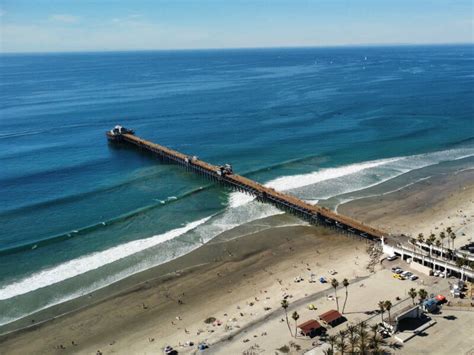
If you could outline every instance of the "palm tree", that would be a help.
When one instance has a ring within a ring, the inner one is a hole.
[[[415,305],[415,301],[414,301],[417,295],[417,292],[415,288],[410,288],[409,292],[408,290],[408,294],[412,299],[413,305]]]
[[[392,303],[388,300],[384,302],[385,309],[388,311],[389,321],[390,324],[391,322],[391,316],[390,312],[392,305]]]
[[[446,233],[443,231],[441,231],[439,236],[441,241],[442,247],[441,245],[442,250],[441,253],[441,257],[443,257],[444,240],[446,237]],[[447,228],[450,229],[450,227]]]
[[[453,232],[451,232],[450,235],[450,237],[452,241],[452,249],[455,250],[454,243],[455,238],[456,240],[456,234]]]
[[[359,353],[362,354],[366,354],[367,352],[367,342],[368,334],[366,330],[367,324],[366,326],[365,322],[363,322],[359,324],[358,335],[359,345],[358,343]]]
[[[420,298],[420,303],[424,301],[427,297],[428,296],[428,292],[424,289],[420,289],[418,292],[419,300]]]
[[[345,341],[346,336],[346,332],[341,330],[338,334],[338,340],[336,344],[336,347],[339,352],[343,355],[344,353],[347,349],[347,345]]]
[[[439,249],[441,246],[441,241],[438,239],[436,239],[435,242],[435,246]],[[442,251],[441,253],[441,258],[442,256]],[[437,252],[439,252],[438,250]]]
[[[295,339],[297,336],[297,321],[300,317],[298,313],[295,310],[292,315],[292,318],[295,322]]]
[[[349,283],[347,279],[345,278],[342,283],[345,288],[345,298],[343,306],[342,313],[344,313],[345,308],[347,299],[348,297],[348,289]]]
[[[433,243],[431,239],[427,239],[425,242],[425,244],[429,246],[429,254],[431,258],[432,249],[431,246]]]
[[[334,345],[335,345],[337,341],[337,337],[333,335],[332,335],[327,338],[328,342],[330,345],[330,349],[333,354],[334,354]]]
[[[424,241],[424,237],[423,233],[419,233],[418,236],[418,237],[417,239],[419,243],[423,243]]]
[[[323,354],[326,355],[334,355],[334,351],[329,348],[324,350],[323,349]]]
[[[429,240],[433,243],[436,239],[436,235],[433,233],[431,233],[429,237]]]
[[[469,263],[468,267],[473,270],[474,270],[474,261],[469,261]]]
[[[339,311],[338,299],[337,294],[337,287],[339,286],[339,282],[334,278],[331,280],[331,284],[334,289],[335,293],[336,302],[337,306],[337,310]]]
[[[382,342],[382,338],[381,340],[377,335],[374,335],[370,340],[371,354],[374,355],[384,354],[380,346]]]
[[[289,322],[288,318],[287,309],[289,306],[289,302],[285,299],[284,298],[281,302],[281,306],[284,310],[285,312],[285,316],[287,325],[290,332],[290,335],[293,336],[291,328]]]
[[[385,305],[384,301],[379,301],[378,305],[381,313],[382,322],[384,321],[383,316],[385,309]]]
[[[370,328],[373,333],[373,337],[377,336],[378,332],[379,325],[377,323],[375,324],[370,326]]]
[[[416,244],[417,240],[416,238],[410,238],[410,242],[413,246],[413,253],[415,253]]]
[[[372,331],[372,335],[371,340],[379,339],[378,338],[379,325],[376,322],[375,324],[370,326],[370,330]]]
[[[463,264],[464,266],[464,262],[463,258],[457,258],[455,264],[456,262],[456,265],[460,268],[462,268]]]
[[[350,352],[351,354],[355,354],[355,349],[357,341],[356,330],[357,332],[357,327],[351,324],[347,326],[347,330],[346,331],[348,335],[348,337],[350,348]]]

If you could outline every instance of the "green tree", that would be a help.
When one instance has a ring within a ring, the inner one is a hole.
[[[431,247],[433,243],[431,239],[429,237],[425,242],[426,245],[429,246],[429,254],[431,257],[432,253],[432,249]]]
[[[441,257],[443,257],[444,241],[446,238],[446,233],[442,232],[440,234],[439,232],[439,237],[441,240]],[[448,228],[450,228],[449,226]]]
[[[358,331],[358,349],[360,354],[367,354],[367,348],[368,334],[366,330],[367,326],[365,322],[363,322],[359,324]]]
[[[457,258],[456,261],[456,265],[460,268],[462,268],[464,265],[464,259],[462,258]]]
[[[382,340],[378,335],[373,335],[370,340],[370,346],[371,350],[370,354],[373,355],[380,355],[384,354],[384,353],[381,348]]]
[[[342,355],[346,352],[347,348],[347,345],[345,341],[346,337],[346,332],[341,330],[338,334],[338,340],[336,344],[336,347],[337,349],[341,354]]]
[[[331,285],[334,289],[336,302],[337,306],[337,310],[339,311],[339,307],[337,293],[337,287],[339,286],[339,282],[334,278],[331,281]]]
[[[413,253],[415,253],[417,239],[413,238],[412,239],[411,237],[410,242],[413,246]],[[414,259],[414,256],[413,257]]]
[[[420,303],[424,301],[427,297],[428,296],[428,292],[424,289],[420,289],[418,292],[419,300],[420,298]]]
[[[423,233],[419,233],[417,239],[419,243],[424,243],[424,237]]]
[[[350,352],[351,354],[355,354],[355,350],[357,343],[357,336],[356,331],[357,333],[357,327],[351,324],[347,326],[347,328],[346,332],[348,336],[348,339],[350,347]]]
[[[347,300],[348,296],[348,289],[349,283],[347,279],[345,279],[347,278],[343,279],[342,283],[345,288],[345,298],[343,306],[342,313],[344,313]]]
[[[428,239],[430,240],[432,244],[434,243],[436,239],[436,235],[433,233],[431,233]]]
[[[383,301],[379,301],[378,304],[378,306],[380,310],[381,314],[382,322],[384,321],[383,316],[385,309],[385,302]]]
[[[413,305],[415,305],[415,299],[417,295],[417,292],[415,288],[410,288],[409,292],[408,290],[408,294],[412,299]]]
[[[292,318],[295,322],[295,339],[297,336],[297,321],[300,317],[298,313],[295,310],[292,315]]]
[[[452,241],[452,249],[455,250],[454,243],[454,242],[456,238],[456,234],[453,232],[451,232],[450,235],[450,237]]]
[[[333,335],[332,335],[327,338],[327,339],[330,346],[331,352],[334,353],[334,347],[337,341],[337,337]]]
[[[281,302],[281,307],[284,309],[285,313],[286,322],[291,336],[293,336],[291,328],[289,322],[288,317],[287,310],[289,306],[289,302],[285,299],[284,298]]]
[[[392,305],[392,303],[388,300],[384,302],[385,309],[387,310],[389,319],[389,323],[391,323],[391,316],[390,312]]]
[[[377,336],[378,332],[379,325],[376,322],[375,324],[370,326],[371,332],[372,330],[372,335],[373,337]]]

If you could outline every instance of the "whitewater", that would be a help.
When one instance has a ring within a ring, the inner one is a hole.
[[[221,233],[253,220],[278,214],[282,212],[271,206],[258,203],[250,196],[242,193],[234,192],[229,195],[229,205],[225,212],[217,216],[209,216],[162,234],[122,244],[106,250],[81,257],[36,273],[0,288],[0,300],[4,300],[22,295],[63,281],[102,267],[127,257],[184,235],[189,232],[204,227],[199,231],[201,244],[207,242]],[[445,161],[463,159],[474,156],[474,149],[464,148],[403,157],[376,160],[332,168],[323,169],[306,174],[279,177],[267,182],[265,186],[284,191],[290,191],[333,180],[343,179],[347,182],[343,190],[338,190],[338,194],[356,191],[374,186],[413,170],[419,169]],[[375,169],[384,167],[385,174],[379,174],[379,181],[363,185],[354,184],[355,176],[362,174],[373,175]],[[109,278],[109,282],[115,282],[130,275],[125,274],[118,278]],[[148,265],[143,268],[134,270],[135,273],[156,265]],[[326,195],[319,198],[335,197]],[[196,249],[197,245],[186,252]],[[206,225],[210,220],[212,224]],[[183,255],[178,253],[175,257]]]

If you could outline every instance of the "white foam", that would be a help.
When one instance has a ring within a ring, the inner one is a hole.
[[[250,195],[244,193],[238,192],[234,192],[230,194],[229,199],[229,207],[234,208],[244,205],[254,200],[254,197]]]
[[[306,174],[293,175],[280,177],[270,181],[264,185],[280,191],[284,191],[315,184],[319,182],[333,179],[356,173],[361,171],[393,162],[398,160],[401,158],[394,158],[392,159],[378,160],[355,164],[334,168],[328,168]],[[254,197],[240,192],[234,192],[230,194],[229,201],[229,205],[232,209],[246,204],[254,200]],[[318,200],[310,200],[315,202],[312,204],[316,204]]]
[[[318,183],[324,181],[334,179],[353,174],[368,169],[394,162],[399,160],[402,158],[393,158],[391,159],[378,160],[361,163],[352,164],[340,167],[323,169],[321,170],[306,174],[302,174],[282,177],[272,180],[264,185],[281,191],[294,189]]]
[[[292,190],[322,183],[327,183],[331,182],[332,188],[325,192],[316,192],[309,201],[315,200],[325,199],[350,192],[354,192],[375,186],[413,170],[437,164],[443,161],[452,161],[466,158],[474,155],[474,149],[470,148],[461,148],[430,153],[376,160],[351,164],[339,167],[322,169],[310,173],[278,177],[264,184],[265,186],[273,188],[280,191],[285,191]],[[234,208],[245,205],[252,201],[253,197],[240,192],[235,192],[230,194],[229,203],[230,208]],[[336,187],[336,181],[340,184]],[[373,175],[370,179],[366,177]]]
[[[147,238],[133,241],[113,247],[109,249],[80,257],[34,274],[18,281],[5,286],[0,289],[0,300],[4,300],[55,284],[65,280],[82,274],[108,264],[175,238],[188,232],[208,221],[212,217],[207,217],[190,223],[183,227],[171,230],[165,233]]]

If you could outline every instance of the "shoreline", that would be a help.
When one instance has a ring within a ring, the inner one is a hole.
[[[254,268],[252,263],[259,265],[263,261],[264,267],[295,266],[297,260],[307,259],[315,250],[308,250],[308,246],[316,242],[323,248],[328,248],[341,253],[345,246],[348,255],[364,258],[360,250],[352,249],[364,245],[359,239],[338,235],[325,229],[301,225],[295,226],[275,226],[237,238],[239,226],[190,253],[169,262],[139,273],[93,293],[92,297],[84,296],[90,303],[65,315],[1,336],[0,343],[13,353],[20,348],[29,349],[31,344],[24,339],[35,335],[33,348],[41,353],[55,353],[53,339],[80,334],[84,340],[73,340],[78,344],[73,351],[88,352],[95,348],[122,350],[134,350],[133,346],[123,347],[102,343],[95,337],[90,338],[84,328],[90,315],[105,314],[111,303],[135,304],[135,309],[121,315],[129,320],[134,320],[136,334],[143,334],[142,326],[136,324],[140,308],[139,302],[133,300],[133,295],[140,295],[140,299],[146,299],[150,290],[159,291],[163,296],[157,304],[146,304],[147,309],[165,309],[164,304],[176,311],[182,308],[174,294],[159,289],[166,287],[170,290],[184,289],[199,290],[194,279],[199,278],[200,284],[223,283],[219,272],[231,269],[235,271],[248,270],[248,275],[255,275],[258,285],[272,287],[275,281],[271,282],[260,275],[263,271]],[[339,206],[343,213],[369,223],[375,223],[392,229],[401,228],[406,232],[415,233],[419,230],[428,233],[429,226],[443,227],[447,221],[459,224],[459,218],[450,219],[458,210],[461,203],[464,211],[471,209],[474,194],[473,169],[453,175],[432,177],[384,196],[362,198]],[[154,310],[154,315],[148,314],[146,322],[150,325],[159,320],[173,322],[172,317]],[[276,220],[282,224],[288,223],[299,224],[296,218],[285,215],[267,217],[270,225]],[[281,277],[285,286],[289,279],[291,284],[292,274],[281,270],[271,272]],[[234,276],[228,273],[234,282],[248,287],[245,274]],[[300,293],[298,300],[326,293],[328,289],[322,289],[313,294]],[[229,306],[221,304],[224,296],[217,294],[210,292],[222,310]],[[174,339],[165,329],[154,331],[167,339]],[[241,292],[238,303],[247,298],[248,294],[260,291],[255,289],[250,292]],[[423,223],[407,228],[420,217],[425,218]],[[154,349],[164,345],[149,341],[149,346]],[[59,337],[49,334],[53,329],[62,331]],[[83,324],[81,334],[81,327],[70,330],[71,324]],[[190,267],[190,262],[205,261]],[[331,264],[331,257],[321,267]],[[123,337],[131,339],[128,331]],[[260,324],[262,320],[256,319],[254,324]],[[65,323],[69,332],[62,330]],[[146,341],[146,337],[141,336],[140,341]],[[238,291],[234,290],[232,300]],[[446,217],[446,210],[451,211]],[[231,249],[232,255],[226,254]],[[365,272],[360,267],[358,272]],[[445,213],[444,219],[439,218]]]

